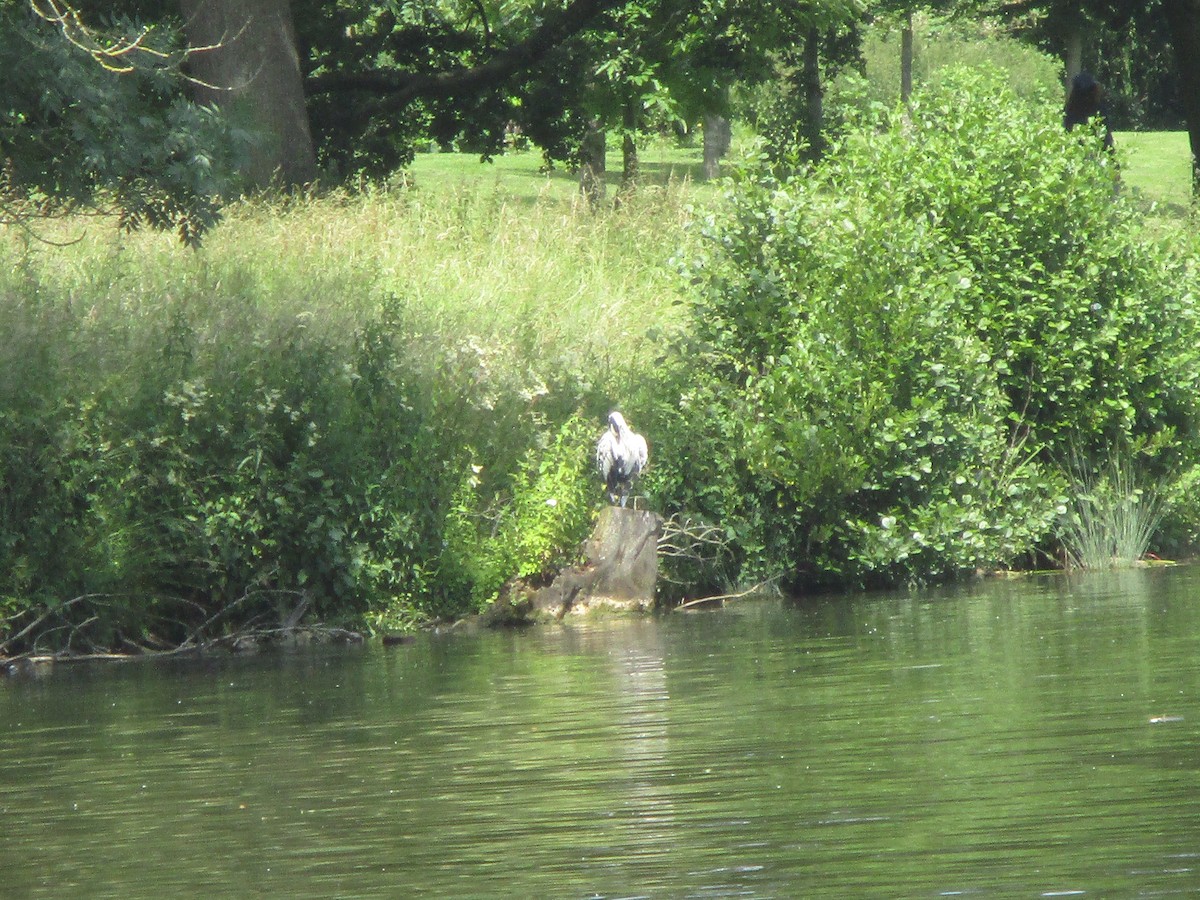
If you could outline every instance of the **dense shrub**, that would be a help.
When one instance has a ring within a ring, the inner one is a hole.
[[[10,637],[36,621],[39,627],[5,649],[107,647],[209,638],[247,627],[277,627],[297,610],[318,621],[393,627],[431,616],[460,614],[488,600],[499,584],[454,576],[453,567],[527,575],[577,547],[599,494],[583,491],[579,422],[564,426],[558,438],[532,410],[527,375],[487,369],[478,346],[443,346],[411,331],[401,302],[385,299],[375,314],[345,323],[282,304],[272,311],[256,308],[241,296],[166,298],[126,320],[83,316],[59,299],[33,303],[16,296],[3,312],[10,339],[0,356],[0,477],[0,609],[7,612]],[[477,496],[502,522],[496,535],[462,543],[455,499],[475,460],[487,459],[489,473]]]
[[[537,577],[574,553],[603,497],[589,470],[590,448],[612,403],[626,401],[633,366],[654,348],[644,328],[675,315],[668,298],[675,282],[653,239],[684,216],[680,190],[646,192],[609,217],[574,209],[575,185],[518,203],[498,188],[440,187],[237,204],[197,254],[145,232],[120,239],[64,222],[65,247],[44,246],[15,234],[0,243],[0,529],[0,654],[40,649],[157,645],[277,626],[301,610],[304,619],[390,629],[476,610],[513,574]]]
[[[695,287],[692,340],[677,349],[690,374],[667,428],[690,435],[662,486],[673,504],[726,524],[744,554],[744,578],[780,571],[821,580],[925,578],[1012,561],[1051,537],[1061,508],[1062,462],[1071,454],[1099,460],[1114,447],[1134,448],[1149,473],[1164,478],[1197,459],[1197,278],[1191,265],[1144,241],[1117,189],[1116,161],[1089,135],[1064,135],[1056,108],[1018,100],[997,77],[961,72],[918,97],[910,110],[847,137],[819,167],[791,180],[747,179],[732,187],[724,206],[706,220],[685,267]]]
[[[483,465],[473,465],[451,504],[439,574],[445,583],[459,586],[460,592],[471,598],[471,607],[478,610],[497,597],[504,583],[515,577],[532,584],[549,578],[565,565],[575,562],[575,557],[590,528],[598,494],[589,451],[595,432],[579,416],[572,416],[544,446],[530,447],[508,490],[498,495],[481,490]]]

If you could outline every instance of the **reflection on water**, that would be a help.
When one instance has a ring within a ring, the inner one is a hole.
[[[0,683],[0,877],[4,896],[535,897],[1133,896],[1200,892],[1200,570],[1181,569],[989,582],[948,590],[779,603],[746,601],[722,611],[495,634],[426,636],[406,646],[231,660],[61,668],[49,677]]]

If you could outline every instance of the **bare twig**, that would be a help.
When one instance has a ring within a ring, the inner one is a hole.
[[[123,74],[134,71],[134,65],[127,60],[135,53],[144,53],[159,59],[167,59],[169,55],[146,45],[146,40],[152,32],[152,26],[144,26],[136,36],[129,38],[118,38],[106,43],[99,38],[94,31],[84,24],[80,15],[74,8],[57,0],[30,0],[30,7],[39,17],[58,28],[63,36],[70,44],[86,53],[108,71]]]
[[[701,561],[714,559],[727,549],[728,541],[723,530],[716,526],[682,517],[673,516],[664,522],[663,533],[658,542],[658,551],[660,556],[670,558],[683,558]]]
[[[720,527],[676,515],[669,518],[664,524],[662,534],[659,538],[657,552],[661,559],[672,560],[685,565],[710,566],[728,553],[729,539]],[[668,580],[677,583],[687,583],[672,578],[668,575],[663,576]]]
[[[260,590],[248,590],[242,596],[223,606],[197,627],[186,637],[182,645],[187,645],[194,642],[212,625],[242,604],[251,598],[265,594],[293,594],[297,592],[278,590],[264,589]]]
[[[679,605],[676,609],[686,609],[707,604],[723,603],[727,601],[739,599],[762,592],[764,588],[778,581],[779,575],[760,582],[741,592],[710,596],[688,601]]]

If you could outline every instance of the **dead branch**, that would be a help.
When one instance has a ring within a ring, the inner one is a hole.
[[[99,599],[108,599],[112,595],[95,593],[80,595],[57,606],[48,609],[19,632],[6,640],[0,643],[0,656],[10,646],[26,637],[30,634],[49,618],[81,602]]]
[[[660,556],[668,558],[681,558],[699,561],[707,561],[717,558],[728,548],[728,541],[723,530],[716,526],[682,517],[673,516],[664,523],[663,533],[658,542],[658,551]]]
[[[773,585],[779,580],[779,576],[775,576],[758,583],[743,591],[700,598],[680,604],[676,609],[686,609],[707,604],[723,603],[730,600],[734,600],[761,593],[769,586]]]
[[[663,531],[658,542],[658,554],[661,559],[675,560],[700,566],[711,565],[728,552],[729,540],[721,528],[685,516],[673,515],[664,522]],[[665,579],[675,581],[664,574]]]

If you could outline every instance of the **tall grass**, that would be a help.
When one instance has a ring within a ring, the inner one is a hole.
[[[1069,502],[1062,519],[1060,534],[1068,565],[1073,568],[1095,570],[1132,567],[1143,559],[1167,511],[1166,497],[1153,485],[1145,485],[1129,452],[1114,451],[1098,471],[1078,455],[1067,467],[1065,472],[1069,485]]]
[[[118,236],[104,227],[89,227],[78,244],[67,249],[26,247],[21,265],[50,290],[74,297],[97,311],[155,307],[168,297],[191,297],[196,304],[217,295],[235,298],[258,313],[311,311],[326,326],[376,310],[383,297],[401,302],[411,323],[424,334],[452,341],[471,336],[513,360],[567,354],[586,360],[636,356],[648,330],[670,320],[679,289],[676,275],[666,267],[687,218],[692,191],[687,181],[646,189],[614,210],[597,215],[562,192],[496,183],[488,191],[452,180],[407,190],[373,190],[314,199],[235,204],[198,254],[177,246],[166,235]],[[51,237],[72,237],[70,224]]]
[[[572,416],[599,423],[611,403],[626,402],[635,371],[658,350],[648,333],[672,321],[679,296],[666,264],[687,213],[687,184],[650,188],[615,210],[595,214],[567,196],[437,185],[234,205],[199,253],[179,247],[166,237],[64,223],[44,237],[81,239],[65,248],[5,232],[0,241],[0,540],[0,653],[7,652],[3,622],[16,634],[34,622],[78,645],[107,646],[151,634],[176,641],[242,623],[279,621],[302,603],[322,618],[384,622],[463,612],[482,595],[443,572],[447,518],[467,479],[479,480],[471,495],[483,511],[507,503],[555,447],[555,436]],[[553,559],[555,547],[522,549],[534,559]]]

